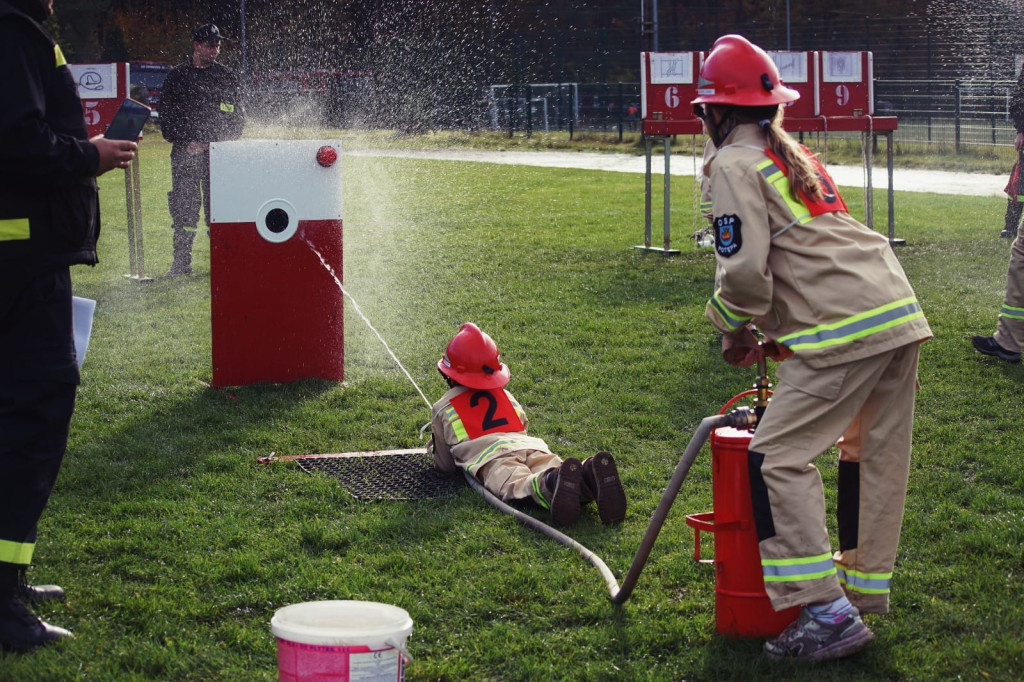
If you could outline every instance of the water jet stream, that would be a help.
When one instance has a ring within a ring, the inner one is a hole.
[[[341,291],[351,302],[354,309],[371,331],[375,334],[397,365],[409,380],[426,404],[429,409],[432,405],[418,385],[397,357],[388,344],[363,312],[357,302],[344,287],[340,278],[321,253],[308,239],[302,237],[303,241],[307,244],[333,279]]]

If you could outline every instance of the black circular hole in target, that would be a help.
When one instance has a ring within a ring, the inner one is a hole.
[[[274,208],[268,212],[265,218],[265,224],[268,230],[276,234],[280,234],[287,229],[289,222],[289,217],[286,211],[280,208]]]

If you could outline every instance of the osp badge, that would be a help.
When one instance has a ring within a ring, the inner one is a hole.
[[[715,244],[717,253],[723,257],[728,258],[738,253],[742,245],[741,220],[736,214],[727,214],[714,218]]]

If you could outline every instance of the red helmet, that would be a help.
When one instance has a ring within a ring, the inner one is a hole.
[[[466,322],[448,345],[442,358],[437,364],[439,371],[447,377],[467,387],[479,389],[491,389],[503,387],[510,380],[510,372],[507,366],[500,361],[500,355],[496,344],[490,336],[479,329],[475,324]]]
[[[716,41],[701,68],[698,81],[697,96],[691,104],[724,104],[749,107],[764,106],[789,102],[799,99],[800,93],[782,84],[777,66],[764,50],[748,41],[742,36],[733,34],[721,37]]]

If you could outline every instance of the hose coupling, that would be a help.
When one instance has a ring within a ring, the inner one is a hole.
[[[758,417],[754,409],[744,406],[734,409],[725,415],[726,425],[739,429],[750,429],[756,426]]]

